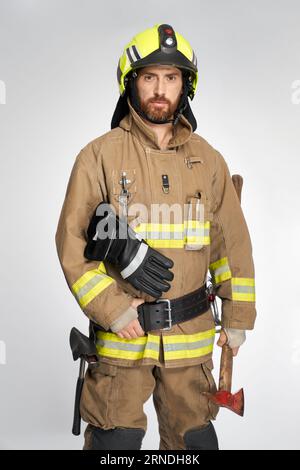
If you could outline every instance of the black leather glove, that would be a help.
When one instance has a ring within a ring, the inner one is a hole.
[[[127,223],[124,219],[118,217],[108,203],[102,202],[97,208],[91,220],[87,231],[88,239],[84,254],[87,259],[101,261],[106,260],[119,267],[121,276],[138,289],[156,298],[160,298],[163,292],[167,292],[170,288],[170,284],[166,281],[173,281],[174,274],[168,270],[174,266],[173,261],[150,247]]]

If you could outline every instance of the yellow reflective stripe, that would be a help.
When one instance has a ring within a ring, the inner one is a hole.
[[[209,234],[210,226],[210,221],[205,221],[207,222],[203,223],[194,220],[190,220],[185,222],[185,239],[186,243],[190,244],[194,244],[209,245],[210,243],[210,238]]]
[[[99,339],[104,339],[108,341],[112,341],[117,343],[124,344],[122,343],[129,344],[142,345],[147,343],[147,340],[151,339],[151,342],[155,342],[155,343],[159,344],[159,336],[152,335],[150,334],[136,338],[128,340],[129,339],[120,338],[117,334],[110,332],[106,332],[100,330],[96,332],[96,338]]]
[[[99,331],[96,334],[97,339],[96,346],[99,355],[118,359],[135,360],[150,358],[159,361],[159,353],[160,337],[158,336],[149,334],[145,336],[134,339],[128,340],[119,337],[114,333]],[[203,332],[187,335],[172,335],[162,336],[165,360],[169,361],[188,358],[200,357],[211,353],[213,349],[215,334],[215,329],[211,329]]]
[[[146,358],[150,358],[156,360],[158,360],[158,352],[145,348],[144,351],[137,352],[125,351],[120,350],[116,351],[115,349],[108,348],[97,346],[97,350],[99,355],[107,357],[111,357],[119,359],[134,360],[136,360]]]
[[[98,268],[88,271],[81,276],[73,285],[72,288],[75,293],[77,293],[79,289],[81,289],[90,279],[94,277],[95,273],[97,272],[97,274],[104,273],[106,273],[106,269],[104,264],[105,263],[101,262],[98,267]]]
[[[185,244],[194,244],[209,245],[210,243],[210,237],[205,237],[204,239],[202,238],[196,238],[192,241],[190,238],[182,240],[156,240],[145,238],[145,240],[149,245],[150,247],[155,248],[184,248]]]
[[[149,334],[145,336],[129,340],[118,337],[115,333],[99,331],[96,333],[97,341],[96,345],[98,354],[103,356],[131,360],[135,360],[145,358],[151,358],[158,361],[159,353],[159,344],[160,340],[159,336],[156,336]]]
[[[210,245],[210,238],[209,234],[210,226],[210,221],[202,222],[195,220],[187,220],[182,223],[175,224],[157,223],[142,223],[133,228],[134,230],[141,235],[152,248],[184,248],[185,244],[206,245]]]
[[[201,228],[205,229],[209,229],[210,227],[210,221],[202,222],[201,222],[197,220],[186,220],[184,223],[184,227],[186,227],[196,229]]]
[[[115,282],[113,278],[106,277],[99,281],[93,289],[92,289],[85,295],[79,301],[81,306],[84,307],[89,303],[98,295],[105,289],[114,282]]]
[[[72,286],[72,290],[80,305],[83,308],[105,289],[107,287],[114,282],[114,279],[106,274],[106,269],[103,262],[101,262],[98,267],[83,274]]]
[[[215,329],[211,329],[206,331],[194,334],[188,335],[177,335],[163,336],[164,352],[165,360],[176,360],[180,359],[200,357],[208,354],[212,352],[214,343],[215,333]]]
[[[232,300],[241,301],[250,301],[254,302],[255,300],[255,282],[254,278],[232,278],[231,282],[232,286]]]
[[[233,285],[248,286],[255,286],[255,282],[254,278],[232,278],[232,283]]]
[[[184,225],[183,223],[168,224],[166,223],[142,223],[137,226],[134,230],[140,232],[140,231],[147,232],[172,232],[183,231]]]
[[[147,243],[148,243],[150,247],[155,248],[183,248],[185,244],[185,241],[183,240],[158,240],[154,239],[144,238]]]
[[[102,331],[98,331],[96,335],[97,339],[97,350],[99,355],[119,359],[135,360],[147,358],[153,359],[158,361],[159,357],[159,353],[160,337],[149,334],[141,337],[129,340],[121,338],[114,333]],[[162,337],[163,341],[164,353],[165,360],[168,361],[204,356],[211,353],[213,349],[215,334],[215,329],[189,335],[170,335]]]
[[[205,347],[199,348],[192,350],[188,350],[176,351],[171,353],[169,352],[165,352],[164,355],[166,361],[176,360],[181,359],[186,359],[200,357],[212,353],[213,349],[213,343],[209,344],[211,345]]]
[[[233,276],[232,275],[229,266],[227,257],[224,257],[220,259],[209,265],[209,268],[214,279],[214,283],[219,283],[229,279]]]
[[[167,335],[163,336],[164,344],[172,344],[181,343],[184,341],[187,343],[191,343],[205,339],[214,337],[215,335],[215,328],[212,329],[208,330],[207,330],[193,334]]]
[[[104,262],[101,262],[98,267],[97,269],[102,272],[106,274],[107,273]]]
[[[196,244],[209,245],[210,243],[210,236],[200,236],[194,235],[196,236],[187,236],[185,239],[186,243],[191,244],[195,243]]]

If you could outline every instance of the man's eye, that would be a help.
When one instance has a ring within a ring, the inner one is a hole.
[[[169,78],[171,81],[175,81],[176,77],[175,75],[173,76],[169,76]]]
[[[153,77],[149,75],[149,76],[146,75],[144,76],[145,80],[149,80]]]

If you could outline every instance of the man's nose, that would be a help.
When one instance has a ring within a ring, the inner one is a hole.
[[[156,95],[160,96],[164,95],[166,90],[165,88],[166,86],[163,80],[163,79],[158,78],[155,82],[155,84],[154,91]]]

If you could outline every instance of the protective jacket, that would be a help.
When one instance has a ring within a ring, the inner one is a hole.
[[[133,297],[140,297],[149,302],[156,299],[137,290],[121,277],[117,269],[108,262],[88,261],[84,256],[88,225],[94,210],[102,200],[112,204],[119,215],[120,209],[120,183],[125,171],[128,191],[128,222],[150,245],[174,261],[174,277],[170,289],[162,298],[174,299],[196,290],[206,282],[209,272],[217,288],[217,295],[222,301],[222,326],[229,328],[253,330],[256,315],[255,304],[254,270],[251,242],[246,222],[226,163],[222,155],[198,134],[194,133],[190,123],[182,114],[174,129],[173,136],[164,151],[160,149],[155,132],[144,122],[131,105],[128,97],[129,113],[121,121],[119,126],[88,143],[77,156],[70,177],[56,233],[56,245],[61,265],[69,287],[83,311],[91,321],[96,333],[97,347],[103,363],[130,366],[149,364],[161,365],[159,352],[163,350],[163,362],[165,367],[176,367],[207,362],[212,356],[215,331],[214,321],[211,309],[196,318],[175,325],[169,330],[153,330],[146,335],[132,340],[122,339],[108,329],[129,308]],[[170,223],[152,223],[150,217],[152,204],[182,207],[183,220],[177,220],[171,211]],[[137,216],[134,209],[137,203],[148,209],[147,217],[141,210]],[[204,209],[204,219],[199,219],[197,210],[199,199]]]

